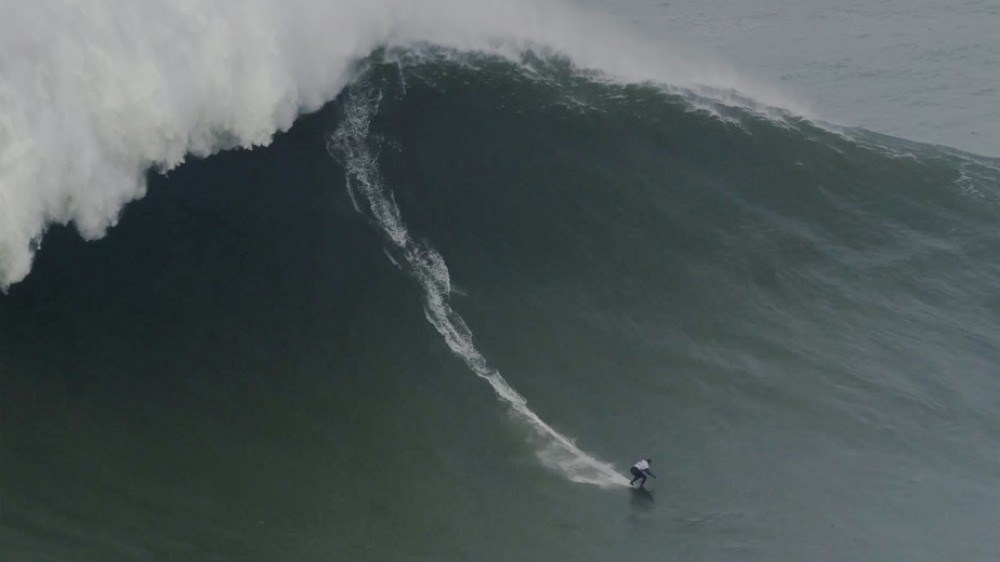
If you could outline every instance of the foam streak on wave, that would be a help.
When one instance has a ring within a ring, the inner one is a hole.
[[[540,444],[537,455],[544,465],[561,473],[572,481],[606,487],[626,485],[628,481],[612,465],[597,459],[583,451],[569,438],[555,430],[528,407],[527,402],[487,361],[474,345],[472,333],[462,318],[450,305],[451,284],[447,267],[441,255],[427,244],[413,239],[406,228],[398,208],[378,169],[377,143],[370,133],[370,122],[379,105],[380,96],[360,83],[346,94],[343,120],[328,142],[329,153],[344,165],[348,189],[357,210],[374,221],[392,245],[388,250],[393,260],[414,276],[423,289],[425,316],[443,338],[451,351],[461,358],[472,372],[490,384],[499,399],[508,405],[512,414],[526,425],[539,440]]]

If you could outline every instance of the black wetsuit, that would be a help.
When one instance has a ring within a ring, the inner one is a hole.
[[[631,469],[631,474],[635,477],[630,481],[630,485],[634,485],[636,480],[641,480],[640,487],[644,487],[647,477],[642,471],[637,468],[633,466]]]

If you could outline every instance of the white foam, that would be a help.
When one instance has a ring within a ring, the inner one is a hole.
[[[33,252],[47,225],[73,223],[86,239],[98,238],[114,225],[124,204],[144,195],[147,169],[167,170],[181,163],[187,154],[207,155],[224,148],[268,145],[274,133],[289,128],[298,114],[314,110],[335,96],[351,78],[351,64],[377,47],[426,42],[467,50],[479,50],[516,57],[527,48],[551,49],[568,55],[581,67],[600,69],[621,80],[648,80],[685,86],[704,85],[762,95],[720,65],[684,58],[578,17],[552,0],[239,0],[177,0],[170,2],[137,2],[130,0],[0,0],[0,181],[0,290],[24,278],[30,268]]]
[[[409,235],[397,206],[378,169],[377,156],[370,147],[373,140],[369,132],[371,118],[378,106],[379,97],[360,84],[345,99],[343,122],[331,137],[328,147],[331,154],[345,165],[347,183],[359,211],[373,220],[393,245],[388,254],[400,256],[401,260],[389,257],[395,263],[405,262],[407,271],[415,277],[423,289],[426,319],[440,334],[451,351],[460,358],[474,374],[489,383],[498,398],[509,406],[512,415],[530,429],[539,446],[536,454],[543,464],[573,481],[607,487],[626,485],[628,481],[613,466],[584,452],[571,440],[550,426],[528,407],[526,399],[518,393],[475,347],[472,333],[462,318],[448,303],[452,288],[447,266],[441,255],[426,243],[416,241]],[[365,205],[358,205],[359,193]]]

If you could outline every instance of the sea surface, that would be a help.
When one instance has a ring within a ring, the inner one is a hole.
[[[660,50],[698,61],[713,72],[780,91],[814,117],[842,125],[855,126],[903,138],[959,148],[979,154],[1000,157],[1000,42],[993,37],[1000,22],[1000,4],[991,0],[876,0],[805,1],[757,0],[734,2],[719,0],[576,0],[581,8],[647,39]]]
[[[997,92],[996,5],[985,2],[900,8],[900,2],[833,7],[756,1],[739,6],[764,34],[733,24],[733,10],[719,2],[545,4],[435,1],[415,11],[405,2],[271,4],[262,0],[242,6],[47,2],[13,7],[0,38],[0,182],[0,559],[11,562],[276,561],[994,561],[1000,558],[1000,178]],[[954,36],[912,35],[933,15],[994,50],[963,49]],[[948,71],[977,84],[960,84],[919,55],[934,40],[955,51]],[[647,494],[628,487],[628,468],[646,456],[654,460]],[[840,41],[847,15],[873,35]],[[880,28],[905,30],[913,50],[877,34]],[[849,55],[864,60],[824,79],[825,69]],[[922,98],[928,80],[950,84],[942,97]],[[866,65],[913,70],[868,77]]]

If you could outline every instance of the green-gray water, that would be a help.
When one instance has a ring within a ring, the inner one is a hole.
[[[263,149],[224,152],[148,178],[149,195],[128,207],[106,239],[84,243],[70,228],[52,227],[28,277],[0,297],[2,559],[11,561],[684,560],[988,561],[1000,556],[995,527],[1000,517],[1000,298],[1000,161],[857,130],[838,130],[730,95],[722,103],[704,92],[606,80],[559,57],[528,55],[517,61],[426,46],[416,51],[379,51],[366,60],[352,86]],[[651,497],[620,484],[632,462],[647,455],[654,459]],[[528,402],[511,399],[493,373]]]

